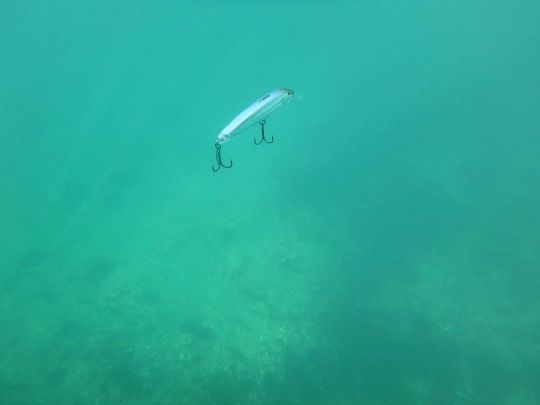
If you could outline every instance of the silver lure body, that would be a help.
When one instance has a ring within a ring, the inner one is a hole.
[[[250,105],[240,113],[221,131],[216,140],[216,144],[222,144],[230,140],[246,129],[265,120],[270,115],[278,108],[289,101],[294,97],[294,93],[291,89],[280,88],[266,94]]]

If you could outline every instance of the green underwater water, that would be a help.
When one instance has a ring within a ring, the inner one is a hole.
[[[0,1],[0,404],[540,404],[540,50],[540,4],[536,1],[220,1]],[[250,102],[278,87],[293,88],[299,97],[267,120],[266,131],[276,139],[272,145],[253,145],[259,129],[254,127],[222,147],[224,161],[234,160],[234,168],[213,173],[214,141],[220,130]]]

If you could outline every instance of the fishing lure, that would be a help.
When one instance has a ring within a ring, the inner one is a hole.
[[[294,96],[294,92],[289,89],[282,88],[269,92],[246,108],[231,121],[220,133],[215,141],[217,168],[212,165],[213,172],[217,172],[221,167],[228,168],[232,167],[232,159],[229,165],[223,164],[221,154],[221,145],[235,137],[243,131],[256,124],[261,125],[261,139],[258,143],[254,137],[254,142],[257,146],[263,142],[268,143],[273,143],[273,135],[271,141],[265,137],[264,126],[266,122],[266,118],[274,112],[277,108],[286,103]]]

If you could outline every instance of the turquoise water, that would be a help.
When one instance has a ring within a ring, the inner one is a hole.
[[[4,1],[0,1],[0,403],[11,404],[535,404],[540,403],[540,162],[540,4],[536,1],[408,1],[295,1],[117,1]],[[253,146],[254,127],[223,146],[223,160],[234,162],[234,168],[213,173],[214,141],[220,130],[248,104],[276,87],[292,88],[299,96],[267,120],[266,131],[275,144]]]

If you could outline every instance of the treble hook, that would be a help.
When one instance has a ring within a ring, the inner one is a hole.
[[[272,139],[273,140],[269,141],[265,138],[265,134],[264,130],[265,120],[263,120],[258,123],[261,125],[261,133],[262,137],[260,142],[257,142],[254,137],[253,142],[254,140],[255,145],[260,145],[263,141],[267,143],[273,143],[274,141],[273,135],[272,134]]]
[[[212,169],[215,173],[216,172],[222,167],[227,168],[231,168],[232,166],[232,160],[231,160],[229,165],[228,166],[223,164],[221,154],[221,146],[220,144],[216,142],[215,145],[216,150],[216,154],[217,168],[214,168],[214,165],[212,165]]]

